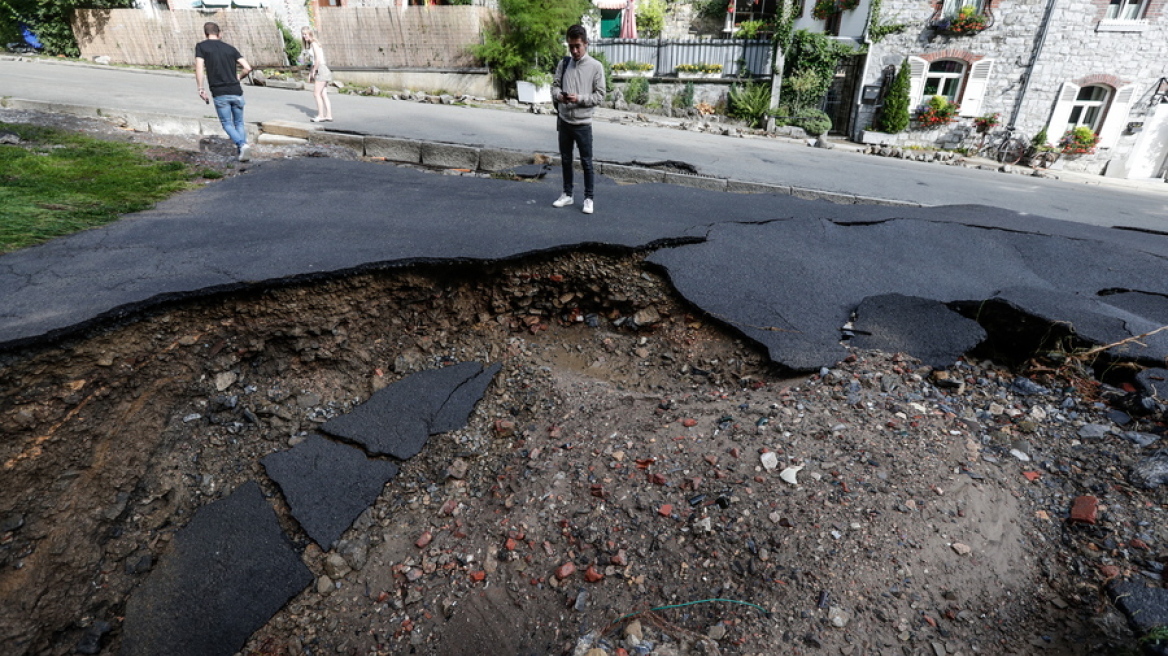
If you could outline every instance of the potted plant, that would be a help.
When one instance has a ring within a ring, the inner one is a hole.
[[[1081,125],[1068,129],[1059,142],[1059,147],[1062,153],[1070,155],[1094,153],[1100,137],[1089,127]]]
[[[1026,154],[1026,165],[1032,168],[1048,168],[1058,160],[1061,153],[1057,148],[1049,143],[1046,129],[1045,127],[1035,135]]]
[[[974,118],[973,121],[977,134],[985,135],[996,126],[1000,124],[1000,113],[988,114]]]
[[[854,10],[859,4],[859,0],[816,0],[812,10],[813,17],[819,20],[823,20],[847,10]]]
[[[611,68],[613,75],[619,78],[642,77],[652,77],[655,66],[649,63],[633,61],[632,60],[624,62],[612,64]]]
[[[989,24],[988,16],[977,11],[974,6],[967,5],[962,7],[956,15],[949,17],[943,18],[934,25],[934,29],[940,33],[956,36],[973,35],[985,30]]]
[[[722,64],[706,63],[696,63],[694,64],[678,64],[675,68],[678,78],[713,78],[720,77],[723,69]]]
[[[531,70],[520,80],[515,81],[518,100],[525,103],[552,103],[551,90],[551,85],[553,81],[553,74],[541,71]]]
[[[937,95],[931,98],[927,106],[918,113],[915,120],[921,128],[932,128],[946,125],[954,121],[959,109],[959,105],[950,101],[943,96]]]

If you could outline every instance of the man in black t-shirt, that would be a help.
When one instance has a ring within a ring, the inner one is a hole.
[[[195,71],[199,97],[209,103],[213,97],[217,114],[226,133],[236,146],[239,161],[244,162],[250,158],[250,146],[247,142],[247,135],[243,120],[244,101],[240,81],[251,72],[252,68],[236,48],[220,40],[220,27],[212,21],[204,24],[205,40],[197,44],[195,51]]]

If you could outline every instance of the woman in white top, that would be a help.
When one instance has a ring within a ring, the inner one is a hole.
[[[306,56],[311,62],[311,69],[308,77],[309,81],[314,83],[314,93],[317,109],[317,116],[311,119],[314,122],[333,121],[331,110],[331,104],[327,94],[329,83],[333,80],[332,72],[328,67],[322,46],[316,40],[314,32],[309,28],[305,27],[302,31],[302,38]]]

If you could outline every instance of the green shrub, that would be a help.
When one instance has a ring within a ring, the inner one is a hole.
[[[496,78],[506,85],[538,73],[550,73],[566,53],[564,45],[565,31],[593,7],[589,0],[559,0],[553,3],[542,0],[498,0],[503,19],[493,22],[483,32],[484,43],[471,47],[473,54],[487,64]]]
[[[638,30],[638,36],[642,38],[654,38],[659,36],[663,29],[665,21],[666,5],[665,0],[640,0],[636,5],[636,23]]]
[[[588,53],[601,64],[604,70],[605,82],[606,96],[613,91],[612,80],[612,66],[608,61],[604,53],[597,51],[597,52]]]
[[[680,109],[687,109],[693,107],[694,101],[694,86],[693,82],[687,82],[684,87],[682,92],[674,96],[673,101],[673,107]]]
[[[734,84],[731,88],[728,95],[728,114],[746,121],[749,127],[758,127],[763,124],[770,110],[771,92],[770,86],[762,81],[756,83]]]
[[[0,33],[5,39],[2,43],[22,41],[20,23],[27,23],[43,45],[45,54],[76,56],[80,54],[70,23],[74,10],[81,8],[94,9],[133,8],[136,0],[0,0]]]
[[[893,134],[901,132],[907,129],[910,119],[909,108],[910,70],[907,58],[902,64],[900,69],[890,86],[885,96],[884,103],[875,125],[877,131]]]
[[[303,48],[302,40],[296,38],[288,27],[282,22],[277,19],[276,24],[281,33],[284,45],[284,52],[289,66],[295,66],[299,64]]]
[[[632,78],[626,86],[625,91],[625,99],[630,103],[638,105],[642,105],[646,104],[649,98],[649,81],[645,78]]]
[[[790,119],[787,124],[803,128],[809,135],[818,136],[827,133],[832,128],[832,121],[825,111],[815,108],[801,108],[793,112],[795,118]]]

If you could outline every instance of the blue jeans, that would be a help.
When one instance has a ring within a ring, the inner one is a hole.
[[[567,123],[557,118],[559,146],[562,164],[563,188],[564,193],[570,196],[573,191],[574,182],[573,157],[573,147],[578,148],[583,173],[586,199],[593,199],[594,187],[594,179],[592,133],[592,125],[575,125]]]
[[[244,98],[240,95],[223,95],[214,97],[215,108],[223,128],[238,149],[246,144],[247,138],[246,129],[243,120]]]

